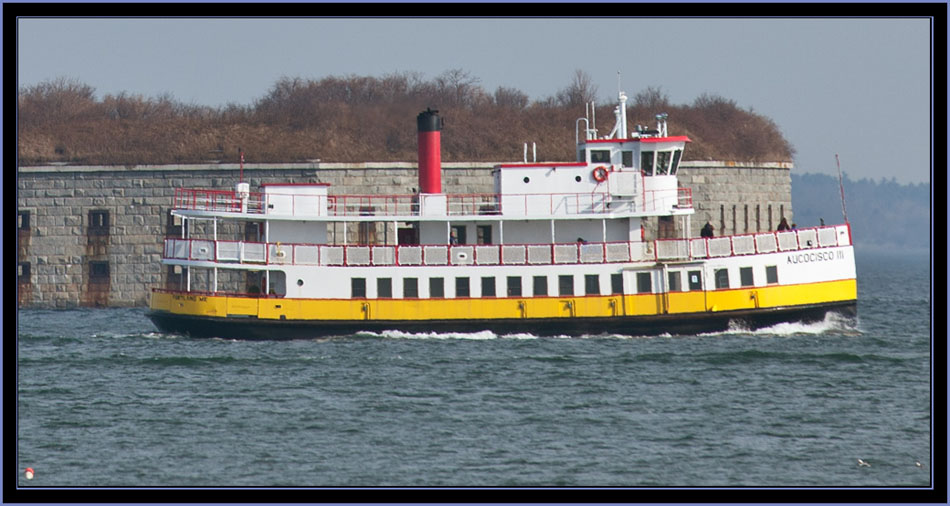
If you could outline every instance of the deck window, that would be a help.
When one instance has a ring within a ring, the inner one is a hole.
[[[652,277],[650,272],[641,272],[637,274],[637,287],[638,293],[652,293]]]
[[[392,298],[392,278],[377,278],[377,298]]]
[[[538,296],[548,296],[547,281],[547,276],[533,276],[533,295]]]
[[[701,271],[696,270],[687,272],[688,280],[688,284],[689,290],[702,290],[702,276]]]
[[[766,266],[766,276],[768,284],[778,284],[777,266]]]
[[[519,276],[507,276],[507,295],[509,296],[518,297],[522,296],[522,278]]]
[[[450,233],[450,244],[456,245],[454,244],[462,245],[467,244],[466,229],[466,225],[452,225]]]
[[[725,289],[729,288],[729,282],[728,269],[717,269],[714,271],[715,285],[716,289]]]
[[[434,298],[444,298],[444,278],[429,278],[429,297]]]
[[[593,274],[585,275],[585,295],[601,295],[599,279],[599,275]]]
[[[619,273],[611,274],[611,294],[623,294],[623,275]]]
[[[496,286],[494,277],[481,277],[481,297],[495,297],[496,293]]]
[[[570,296],[574,295],[574,279],[573,275],[559,275],[558,279],[559,293],[560,296]]]
[[[611,163],[610,158],[610,150],[591,150],[591,163],[603,163],[607,164]]]
[[[20,230],[30,230],[30,214],[31,214],[29,210],[21,210],[17,212],[17,216],[18,220],[17,227]]]
[[[742,287],[750,286],[754,286],[753,271],[752,267],[740,267],[740,282]]]
[[[351,278],[351,298],[366,298],[366,278]]]
[[[403,298],[418,298],[418,278],[403,278]]]
[[[492,244],[492,225],[480,225],[476,227],[477,237],[477,244]]]
[[[468,277],[460,277],[455,279],[455,297],[470,297],[470,283]]]
[[[677,271],[669,271],[668,274],[668,291],[671,292],[678,291],[682,291],[681,278],[681,272]]]

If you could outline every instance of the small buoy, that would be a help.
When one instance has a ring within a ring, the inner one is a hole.
[[[31,480],[33,479],[34,473],[34,472],[32,468],[26,468],[25,473],[25,475],[26,479]]]
[[[922,466],[922,465],[919,461],[915,461],[915,466],[919,468],[923,467]]]
[[[858,465],[861,467],[871,467],[871,465],[865,461],[861,460],[863,459],[858,458],[857,461]]]

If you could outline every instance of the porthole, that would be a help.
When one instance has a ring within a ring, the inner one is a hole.
[[[302,279],[298,279],[297,284],[299,286],[303,286],[304,282]]]
[[[523,182],[527,184],[528,182],[529,184],[530,178],[526,176],[526,177],[523,178]]]
[[[581,176],[579,175],[578,175],[574,178],[576,182],[581,182],[582,180]]]

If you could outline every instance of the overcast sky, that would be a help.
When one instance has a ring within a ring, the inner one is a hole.
[[[630,98],[647,86],[660,87],[674,104],[688,104],[704,92],[723,96],[774,120],[796,149],[795,172],[836,174],[835,154],[839,153],[843,169],[852,179],[894,177],[903,184],[931,181],[931,23],[929,19],[294,19],[18,19],[18,85],[27,86],[63,76],[95,87],[98,97],[124,92],[152,97],[168,93],[181,102],[215,106],[231,103],[249,105],[265,95],[281,76],[318,79],[326,76],[377,75],[414,70],[428,80],[449,69],[468,70],[490,94],[499,86],[518,88],[535,100],[552,95],[569,83],[576,68],[586,71],[599,87],[600,103],[616,99],[618,70],[622,73],[622,86]]]

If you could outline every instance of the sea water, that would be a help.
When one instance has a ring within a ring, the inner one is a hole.
[[[271,342],[195,339],[159,333],[144,316],[145,309],[20,310],[18,314],[16,428],[18,487],[218,487],[223,486],[398,487],[929,487],[932,483],[931,282],[929,257],[858,252],[859,319],[855,322],[832,317],[815,324],[790,323],[752,332],[740,329],[705,335],[548,337],[519,334],[366,333],[323,339]],[[23,475],[28,466],[35,471],[31,481]]]

